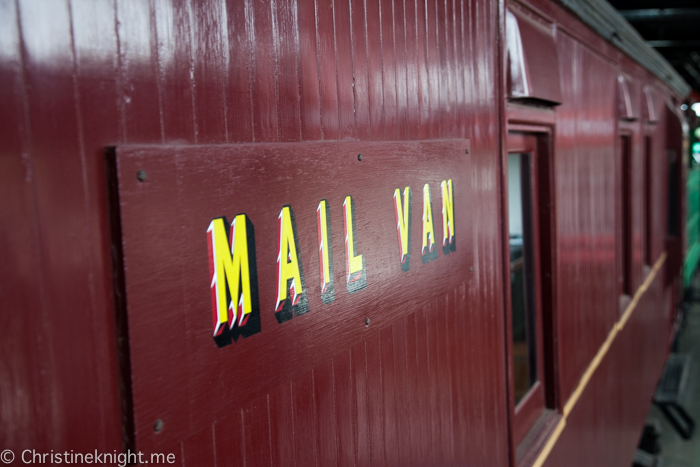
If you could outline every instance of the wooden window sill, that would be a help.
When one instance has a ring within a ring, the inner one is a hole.
[[[535,422],[516,449],[516,467],[527,467],[533,464],[563,415],[552,409],[545,409]]]

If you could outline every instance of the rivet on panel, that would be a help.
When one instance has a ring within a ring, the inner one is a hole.
[[[469,155],[469,149],[466,149],[465,152],[465,154]]]
[[[368,326],[370,325],[370,319],[368,316],[365,321],[365,325]]]
[[[362,161],[363,156],[360,152],[360,154],[358,154],[358,161]]]
[[[471,272],[473,272],[473,268],[471,265],[469,268],[470,273]]]
[[[139,170],[137,173],[137,179],[141,182],[145,181],[147,177],[146,172],[143,170]]]
[[[156,433],[160,433],[163,429],[164,425],[164,423],[161,419],[157,419],[154,425],[154,430]]]

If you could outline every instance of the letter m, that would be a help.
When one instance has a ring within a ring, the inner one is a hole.
[[[213,326],[213,337],[219,348],[231,343],[231,337],[235,342],[240,334],[246,337],[260,331],[260,324],[254,234],[253,226],[245,214],[238,214],[229,227],[226,217],[214,218],[207,229],[208,240],[210,280]]]

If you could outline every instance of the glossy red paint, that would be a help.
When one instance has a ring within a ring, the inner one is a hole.
[[[319,350],[308,336],[279,337],[284,346],[298,341],[300,370],[251,388],[251,398],[230,403],[224,415],[218,400],[175,393],[162,417],[183,409],[190,415],[154,434],[153,420],[140,424],[136,435],[155,438],[150,447],[174,453],[181,465],[509,465],[516,457],[510,442],[501,214],[501,157],[508,128],[523,124],[544,126],[551,132],[553,200],[554,316],[552,331],[554,410],[560,412],[619,316],[616,142],[621,130],[632,135],[632,289],[645,279],[644,245],[650,245],[652,263],[668,252],[665,270],[651,284],[583,392],[545,466],[629,465],[667,349],[684,238],[668,236],[668,148],[682,154],[682,130],[669,88],[555,2],[544,0],[505,3],[483,0],[448,1],[156,0],[67,0],[61,3],[20,0],[0,3],[0,216],[2,239],[0,243],[0,352],[0,444],[5,448],[86,452],[119,450],[123,447],[122,401],[130,390],[121,372],[118,336],[115,306],[123,291],[114,285],[105,148],[137,143],[179,145],[340,141],[388,141],[469,138],[469,200],[458,207],[461,217],[472,221],[464,227],[459,277],[445,289],[399,308],[381,301],[357,305],[357,317],[370,312],[379,316],[362,335],[340,330],[341,338]],[[558,56],[561,105],[551,110],[506,104],[504,9],[514,9],[552,32]],[[192,362],[203,356],[195,330],[199,323],[193,317],[166,323],[182,344],[166,351],[157,342],[142,348],[151,361]],[[627,80],[632,120],[621,122],[616,89],[620,74]],[[153,292],[153,310],[176,310],[184,306],[180,295]],[[162,385],[195,384],[205,394],[209,382],[195,368]],[[651,137],[650,180],[644,187],[644,137]],[[644,188],[650,189],[650,235],[644,228]],[[175,190],[180,181],[172,177],[165,186]],[[648,100],[655,101],[656,118],[651,118]],[[682,188],[684,171],[673,175]],[[322,162],[332,165],[338,156],[329,155]],[[165,257],[175,269],[180,258]],[[361,235],[372,235],[368,226],[361,226]],[[363,183],[376,183],[371,173]],[[164,191],[160,203],[171,201]]]
[[[552,25],[535,19],[516,8],[507,10],[505,22],[506,26],[507,74],[507,96],[512,99],[522,99],[539,101],[548,105],[556,105],[561,103],[561,97],[558,56],[555,39],[552,34]]]
[[[460,268],[471,260],[468,246],[445,254],[442,247],[441,181],[452,180],[454,207],[464,206],[455,213],[456,242],[471,244],[468,216],[471,194],[469,141],[458,139],[420,142],[267,144],[214,146],[119,146],[116,151],[129,332],[133,400],[137,446],[150,450],[196,432],[282,384],[323,364],[333,348],[346,349],[375,329],[379,329],[466,284]],[[206,230],[212,219],[226,215],[230,220],[244,212],[254,228],[255,255],[250,260],[258,285],[261,331],[221,349],[212,340],[210,280]],[[278,217],[283,205],[290,205],[295,215],[295,241],[302,279],[296,290],[308,301],[308,312],[281,323],[276,320]],[[328,200],[335,300],[326,304],[321,301],[316,211],[320,199]],[[356,254],[363,256],[366,287],[351,294],[347,293],[343,205],[346,195],[353,196]],[[411,219],[410,270],[402,271],[398,250],[393,190],[410,186],[413,196]],[[421,260],[423,185],[430,186],[436,259],[424,265]],[[405,329],[398,329],[394,342],[400,346],[396,372],[403,388],[410,386],[407,353],[412,352],[411,368],[416,365],[414,338],[408,346]],[[409,416],[411,393],[401,390],[399,416]],[[166,423],[168,434],[151,431],[157,418]],[[452,305],[463,313],[464,297]],[[172,379],[182,383],[164,387],[160,382]],[[412,425],[405,420],[396,422],[402,428]],[[314,386],[323,388],[326,378]],[[415,295],[406,294],[405,289],[415,290]]]

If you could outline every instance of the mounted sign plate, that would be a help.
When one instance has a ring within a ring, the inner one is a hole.
[[[136,445],[143,452],[160,450],[221,420],[253,401],[416,309],[437,294],[449,292],[465,279],[468,246],[459,232],[469,228],[470,159],[468,139],[415,142],[355,142],[181,146],[125,146],[116,148],[116,159]],[[154,431],[155,420],[162,420],[162,433]]]

